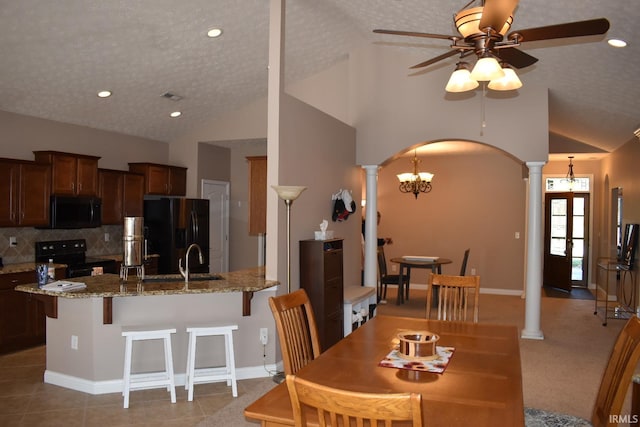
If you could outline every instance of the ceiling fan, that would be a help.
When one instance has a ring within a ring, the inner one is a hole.
[[[522,84],[512,68],[526,68],[539,60],[517,48],[524,42],[604,34],[610,29],[608,19],[601,18],[512,31],[507,35],[513,21],[513,14],[519,0],[482,0],[482,6],[469,7],[478,0],[472,0],[454,15],[454,23],[460,35],[444,35],[418,32],[375,29],[375,33],[451,40],[451,51],[410,67],[412,69],[422,68],[458,54],[461,58],[445,89],[449,92],[462,92],[475,89],[480,81],[488,81],[488,88],[496,90],[510,90],[520,88]],[[463,59],[474,53],[478,59],[473,68]]]

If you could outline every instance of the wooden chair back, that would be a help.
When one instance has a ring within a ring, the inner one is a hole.
[[[427,300],[427,319],[431,318],[431,310],[433,305],[434,286],[438,288],[437,293],[437,319],[449,321],[469,321],[478,322],[479,310],[479,302],[480,280],[480,276],[459,276],[435,274],[430,274],[428,281]]]
[[[470,252],[470,248],[469,248],[465,250],[461,266],[460,275],[461,276],[465,276],[466,274],[466,269]]]
[[[311,304],[307,294],[303,288],[288,294],[269,298],[269,305],[274,316],[283,360],[285,374],[295,374],[301,368],[320,355],[321,350],[316,322]]]
[[[609,415],[621,415],[625,398],[633,377],[635,369],[640,359],[640,319],[634,315],[626,324],[620,333],[615,343],[606,368],[604,372],[593,410],[591,422],[594,427],[617,425]]]
[[[307,427],[307,415],[312,415],[308,418],[318,416],[318,426],[345,427],[354,426],[391,427],[398,422],[403,422],[403,426],[410,425],[414,427],[423,427],[422,414],[421,395],[417,393],[365,393],[342,390],[314,383],[292,375],[287,375],[286,380],[294,415],[295,427]],[[305,411],[302,407],[311,407],[311,411]]]

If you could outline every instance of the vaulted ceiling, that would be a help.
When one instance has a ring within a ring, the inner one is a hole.
[[[269,0],[112,0],[0,1],[0,110],[8,111],[169,142],[192,127],[266,95],[268,56]],[[637,0],[567,0],[521,0],[516,10],[512,30],[604,17],[612,23],[607,35],[526,43],[520,48],[540,61],[517,72],[524,84],[538,84],[549,88],[550,130],[569,146],[576,141],[608,152],[633,138],[633,132],[640,126],[640,35],[637,23],[640,12]],[[391,49],[407,49],[428,60],[449,50],[449,41],[374,34],[371,30],[380,28],[454,35],[453,14],[464,7],[467,1],[411,0],[287,0],[286,81],[294,81],[316,73],[345,58],[349,51],[363,43],[380,43]],[[623,38],[629,45],[619,50],[606,44],[609,37]],[[215,40],[206,37],[207,30],[213,27],[223,28],[223,35]],[[99,99],[95,94],[104,88],[114,92],[109,99]],[[456,56],[438,64],[454,69]],[[162,96],[167,92],[183,97],[178,102]],[[176,120],[168,116],[176,109],[184,113]],[[431,78],[428,71],[409,78]]]

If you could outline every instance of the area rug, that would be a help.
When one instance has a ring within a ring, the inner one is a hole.
[[[562,290],[550,287],[543,287],[544,293],[546,297],[557,298],[575,299],[590,300],[594,300],[594,295],[589,289],[585,288],[572,288],[571,292],[567,292]]]

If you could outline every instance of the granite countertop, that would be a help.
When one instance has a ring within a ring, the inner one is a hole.
[[[4,266],[0,268],[0,275],[5,274],[9,274],[27,272],[34,272],[34,281],[35,279],[35,275],[36,265],[41,263],[30,262],[21,263],[9,264]],[[62,264],[52,263],[53,268],[66,268],[67,266],[66,264]]]
[[[94,258],[104,259],[109,260],[113,260],[117,262],[122,262],[123,258],[123,253],[118,253],[120,254],[115,254],[99,255],[91,256]],[[159,254],[149,254],[145,256],[144,257],[145,260],[152,258],[159,258]]]
[[[84,283],[88,286],[84,289],[60,292],[48,291],[38,288],[37,283],[16,286],[15,290],[23,292],[67,298],[118,297],[156,295],[170,295],[225,292],[255,292],[280,284],[274,280],[266,280],[264,274],[264,266],[254,268],[225,273],[209,274],[190,274],[190,281],[187,287],[180,275],[148,275],[144,278],[153,282],[138,282],[137,277],[130,278],[125,282],[121,281],[119,275],[111,274],[64,279],[64,281]],[[219,280],[197,280],[219,275]]]

